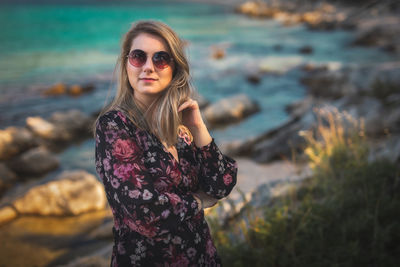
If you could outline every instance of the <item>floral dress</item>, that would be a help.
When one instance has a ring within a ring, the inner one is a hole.
[[[179,136],[176,148],[179,156],[179,163],[154,134],[136,127],[121,111],[111,110],[100,117],[96,126],[96,148],[95,152],[96,170],[104,185],[106,194],[114,219],[113,233],[114,237],[114,243],[111,262],[111,267],[140,266],[221,266],[221,262],[211,237],[209,228],[204,216],[203,210],[198,211],[198,204],[192,194],[200,188],[209,195],[219,199],[226,197],[231,191],[236,183],[237,167],[236,161],[227,156],[223,155],[215,143],[213,137],[210,144],[199,148],[192,142],[188,141],[187,136]]]

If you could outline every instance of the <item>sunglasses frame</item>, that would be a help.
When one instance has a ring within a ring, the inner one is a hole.
[[[128,59],[129,64],[134,67],[136,67],[138,68],[143,66],[147,61],[148,56],[147,53],[140,49],[136,49],[131,51],[126,56]],[[140,51],[144,53],[146,57],[144,62],[140,66],[136,66],[131,63],[130,60],[131,57],[130,56],[133,51]],[[151,58],[152,60],[153,65],[158,69],[164,69],[168,67],[161,68],[156,65],[155,61],[155,57],[156,57],[158,53],[163,52],[161,53],[166,53],[169,57],[170,59],[166,66],[170,66],[171,62],[175,61],[174,60],[173,58],[168,52],[164,51],[156,51]]]

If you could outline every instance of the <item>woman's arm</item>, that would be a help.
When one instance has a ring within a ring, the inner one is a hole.
[[[183,112],[182,117],[183,123],[188,127],[192,134],[195,145],[193,146],[197,160],[199,164],[199,181],[201,189],[208,195],[218,199],[225,197],[231,192],[237,180],[237,164],[235,160],[221,153],[214,140],[210,135],[206,126],[202,119],[199,107],[197,101],[189,99],[180,106],[178,110]]]
[[[133,230],[147,237],[153,237],[162,235],[170,232],[177,228],[181,222],[188,219],[197,214],[199,210],[199,206],[192,194],[188,193],[184,194],[171,183],[166,185],[168,189],[162,193],[157,190],[154,184],[155,178],[147,168],[144,164],[144,155],[133,135],[130,135],[124,122],[119,118],[115,118],[111,115],[107,116],[103,115],[99,120],[96,129],[96,169],[104,185],[110,205],[115,212],[119,212],[123,222]]]

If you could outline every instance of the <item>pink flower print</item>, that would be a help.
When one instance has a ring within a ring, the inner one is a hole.
[[[162,178],[158,178],[154,183],[154,188],[159,192],[163,192],[167,190],[168,189],[168,185],[164,179]]]
[[[185,254],[181,254],[179,255],[175,258],[173,263],[169,266],[173,267],[175,267],[188,266],[189,264],[189,260],[183,255]]]
[[[161,215],[162,218],[165,219],[169,216],[170,212],[168,209],[166,210],[164,210]]]
[[[126,253],[123,243],[119,242],[118,243],[118,247],[117,245],[118,252],[121,256],[122,255]]]
[[[118,139],[113,145],[112,155],[116,157],[118,160],[126,162],[131,161],[136,159],[136,157],[140,155],[139,150],[139,149],[134,141],[133,143],[132,141],[128,139],[129,140]]]
[[[105,139],[106,142],[110,144],[114,142],[114,141],[117,137],[117,132],[114,130],[106,130],[108,131],[104,131]]]
[[[117,163],[113,164],[114,171],[114,175],[115,175],[119,178],[124,182],[128,180],[132,174],[134,167],[132,164],[120,164]]]
[[[183,139],[184,139],[185,143],[189,145],[191,144],[191,140],[190,139],[186,134]]]
[[[140,191],[135,189],[136,190],[130,190],[129,193],[129,197],[132,198],[138,199],[138,198],[140,195]]]
[[[180,173],[178,168],[173,168],[172,170],[171,168],[169,175],[172,179],[174,181],[175,185],[178,185],[180,183],[182,176],[181,178],[181,173]]]
[[[180,158],[180,165],[183,172],[187,172],[189,167],[190,167],[188,161],[184,158]]]
[[[157,228],[149,224],[140,224],[140,221],[136,221],[136,222],[139,226],[138,228],[138,232],[143,235],[150,238],[154,237],[156,234],[156,232]]]
[[[143,200],[148,200],[152,198],[153,194],[149,191],[146,189],[143,191]]]
[[[134,172],[132,172],[131,175],[131,179],[130,181],[138,188],[142,188],[142,184],[146,184],[148,183],[143,181],[144,179],[144,175],[138,174],[137,174]]]
[[[126,218],[124,218],[124,224],[129,226],[130,229],[139,233],[147,237],[154,237],[156,233],[156,228],[147,224],[142,223],[140,220],[133,221],[133,220]]]
[[[206,248],[207,252],[207,254],[210,254],[208,255],[213,256],[215,254],[216,250],[211,240],[209,239],[207,242]]]
[[[165,192],[165,195],[167,195],[172,205],[175,206],[179,203],[181,202],[181,200],[180,198],[177,194]]]
[[[176,245],[181,244],[182,240],[181,237],[177,236],[176,236],[172,239],[172,243]]]
[[[117,114],[126,125],[127,121],[127,120],[125,115],[120,111],[118,111]]]
[[[179,137],[183,139],[186,144],[190,145],[192,142],[191,134],[190,131],[185,127],[183,126],[179,128],[179,134],[178,132]]]
[[[229,173],[225,173],[227,174],[224,174],[223,178],[225,186],[226,185],[228,185],[232,183],[232,177]]]
[[[187,251],[187,255],[190,257],[188,258],[193,258],[196,254],[196,249],[195,249],[191,247],[191,249],[190,247]]]
[[[114,178],[113,179],[112,177],[111,182],[112,187],[116,189],[119,188],[120,184],[118,180]]]
[[[111,168],[110,159],[106,158],[104,158],[103,161],[103,166],[105,171],[109,171]]]

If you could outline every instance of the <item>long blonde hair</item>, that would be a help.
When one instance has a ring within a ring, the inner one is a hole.
[[[152,20],[141,20],[133,24],[129,31],[124,36],[121,46],[121,52],[118,58],[115,70],[118,76],[117,91],[115,96],[111,103],[102,109],[93,126],[93,131],[95,134],[95,128],[98,118],[110,110],[121,110],[138,128],[150,131],[169,146],[177,143],[178,130],[190,133],[187,128],[183,126],[180,114],[178,114],[178,106],[192,96],[194,90],[192,85],[189,67],[185,52],[185,42],[167,25],[161,22]],[[175,66],[171,82],[169,84],[155,101],[145,110],[141,110],[133,97],[134,91],[129,82],[126,69],[127,57],[131,47],[132,42],[140,33],[145,33],[157,36],[163,39],[168,47],[174,60]]]

